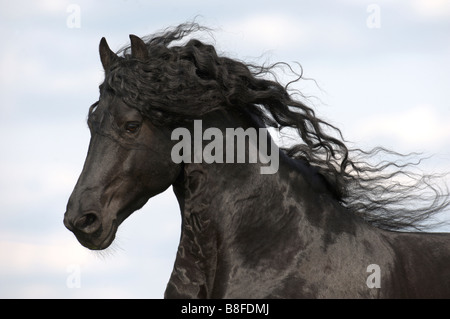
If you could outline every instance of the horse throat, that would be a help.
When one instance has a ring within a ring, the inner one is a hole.
[[[206,196],[205,189],[208,177],[206,172],[200,164],[184,165],[183,172],[176,181],[173,186],[174,191],[180,206],[182,223],[181,232],[181,236],[173,271],[165,292],[165,298],[206,298],[210,296],[210,292],[212,288],[211,284],[214,274],[217,245],[214,240],[213,231],[211,227],[211,218],[208,203],[211,199]]]

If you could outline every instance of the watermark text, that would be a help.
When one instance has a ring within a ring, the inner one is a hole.
[[[210,127],[203,131],[201,120],[195,120],[193,134],[186,128],[176,128],[171,135],[171,139],[180,141],[172,147],[171,156],[172,161],[176,163],[205,163],[209,164],[214,163],[256,163],[267,164],[260,167],[260,174],[273,174],[277,172],[279,167],[279,151],[277,145],[271,140],[266,128],[257,128],[250,127],[245,130],[242,128],[226,128],[224,137],[223,131],[217,128]],[[270,152],[268,152],[268,144],[270,144]],[[210,141],[205,145],[206,141]]]

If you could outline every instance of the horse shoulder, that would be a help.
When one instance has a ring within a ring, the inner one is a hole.
[[[450,234],[446,233],[429,233],[407,232],[386,232],[386,237],[393,249],[394,253],[394,261],[393,268],[386,270],[389,275],[387,284],[392,286],[392,292],[395,297],[422,298],[450,298],[450,265]]]

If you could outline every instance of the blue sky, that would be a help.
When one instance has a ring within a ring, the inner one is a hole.
[[[346,139],[366,148],[382,145],[401,152],[419,151],[435,156],[424,163],[423,168],[431,172],[450,172],[450,1],[433,0],[366,1],[359,0],[321,1],[174,1],[125,0],[121,1],[0,1],[0,32],[2,43],[0,58],[0,178],[0,298],[161,298],[172,269],[180,233],[179,209],[171,190],[150,200],[145,207],[131,216],[119,229],[117,241],[107,252],[100,254],[91,252],[82,247],[62,223],[66,203],[83,165],[89,140],[89,132],[85,123],[88,107],[96,101],[103,74],[98,55],[98,43],[104,35],[114,51],[126,44],[130,33],[142,36],[196,17],[199,22],[215,29],[213,40],[219,51],[232,57],[258,62],[272,61],[300,62],[306,77],[318,81],[304,81],[295,86],[306,95],[314,97],[309,100],[319,115],[341,128]],[[70,284],[75,275],[80,281]],[[450,231],[449,226],[437,230]]]

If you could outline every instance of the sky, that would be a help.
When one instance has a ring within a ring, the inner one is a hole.
[[[113,51],[129,43],[128,34],[143,36],[195,18],[198,22],[214,29],[214,39],[209,39],[221,54],[258,63],[284,61],[290,63],[299,71],[299,62],[307,79],[296,85],[320,116],[341,129],[345,138],[355,145],[366,149],[379,145],[404,153],[419,152],[433,156],[423,163],[423,170],[433,173],[450,172],[450,0],[430,0],[366,1],[362,0],[304,1],[293,0],[257,1],[166,0],[161,1],[126,0],[106,1],[0,0],[0,175],[0,298],[161,298],[172,270],[180,234],[180,217],[178,205],[171,189],[153,198],[120,226],[115,243],[105,252],[93,252],[83,248],[62,223],[67,201],[82,169],[89,141],[86,119],[89,106],[98,99],[98,85],[102,82],[103,72],[98,54],[98,43],[104,35]],[[450,232],[449,226],[433,230]],[[442,220],[450,220],[449,213]]]

